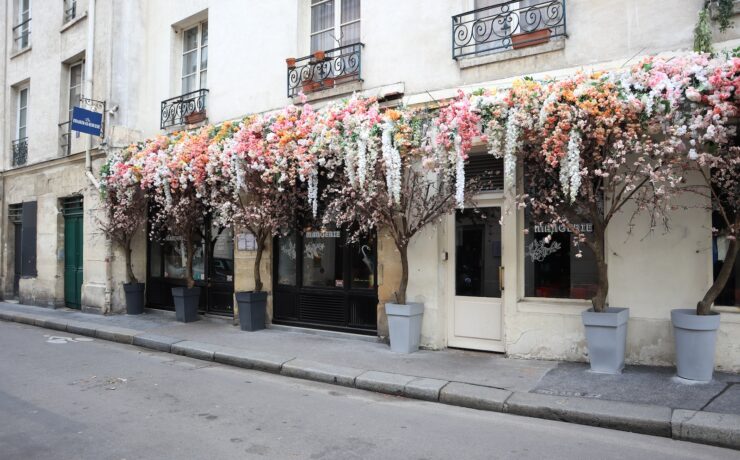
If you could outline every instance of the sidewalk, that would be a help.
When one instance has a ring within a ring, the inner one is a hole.
[[[290,331],[275,328],[251,333],[241,331],[228,320],[206,317],[195,323],[177,323],[172,312],[149,310],[142,316],[98,316],[65,309],[57,310],[0,302],[0,319],[109,340],[216,362],[390,394],[474,408],[624,430],[740,449],[740,375],[716,372],[712,383],[698,384],[677,379],[672,368],[640,366],[628,366],[622,375],[602,375],[589,372],[587,364],[513,359],[494,354],[459,350],[421,351],[408,355],[391,353],[387,345],[373,340]]]

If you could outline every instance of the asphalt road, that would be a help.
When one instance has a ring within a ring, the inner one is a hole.
[[[229,459],[233,458],[320,459],[469,459],[486,458],[584,459],[739,459],[738,452],[713,447],[623,432],[473,410],[382,395],[208,363],[24,325],[0,322],[0,459]]]

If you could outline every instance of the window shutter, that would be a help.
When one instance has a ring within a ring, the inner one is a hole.
[[[36,263],[37,218],[37,202],[24,202],[22,208],[22,235],[21,239],[22,251],[22,257],[21,276],[28,277],[33,277],[37,276]]]

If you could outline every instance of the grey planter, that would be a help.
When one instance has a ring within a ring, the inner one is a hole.
[[[707,315],[697,315],[694,309],[675,309],[670,312],[674,332],[676,359],[677,375],[682,378],[697,381],[708,382],[712,380],[715,358],[716,337],[720,322],[720,315],[714,311]]]
[[[250,291],[246,292],[235,292],[238,308],[240,327],[242,331],[255,331],[264,329],[266,321],[267,293],[263,291]]]
[[[145,289],[145,283],[124,283],[123,286],[125,294],[126,306],[126,313],[129,315],[138,315],[143,313],[145,301],[144,295]]]
[[[185,287],[174,287],[172,290],[173,299],[175,304],[176,320],[184,323],[193,322],[199,320],[198,310],[200,295],[200,287],[187,288]]]
[[[419,303],[412,303],[405,305],[400,304],[386,303],[385,307],[388,320],[391,351],[398,353],[412,353],[418,350],[420,341],[423,310],[423,304]]]
[[[629,308],[608,308],[603,312],[595,312],[591,309],[582,312],[582,318],[585,329],[591,370],[596,373],[613,374],[620,374],[624,367],[627,330],[627,325],[629,317]]]

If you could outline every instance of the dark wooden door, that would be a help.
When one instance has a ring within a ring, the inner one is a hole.
[[[14,270],[13,293],[14,297],[19,297],[19,282],[22,275],[22,266],[23,262],[22,253],[22,226],[19,221],[13,225],[14,229]]]
[[[83,220],[82,203],[80,198],[79,203],[65,203],[64,216],[64,281],[65,303],[68,308],[81,309],[81,293],[83,277]]]

